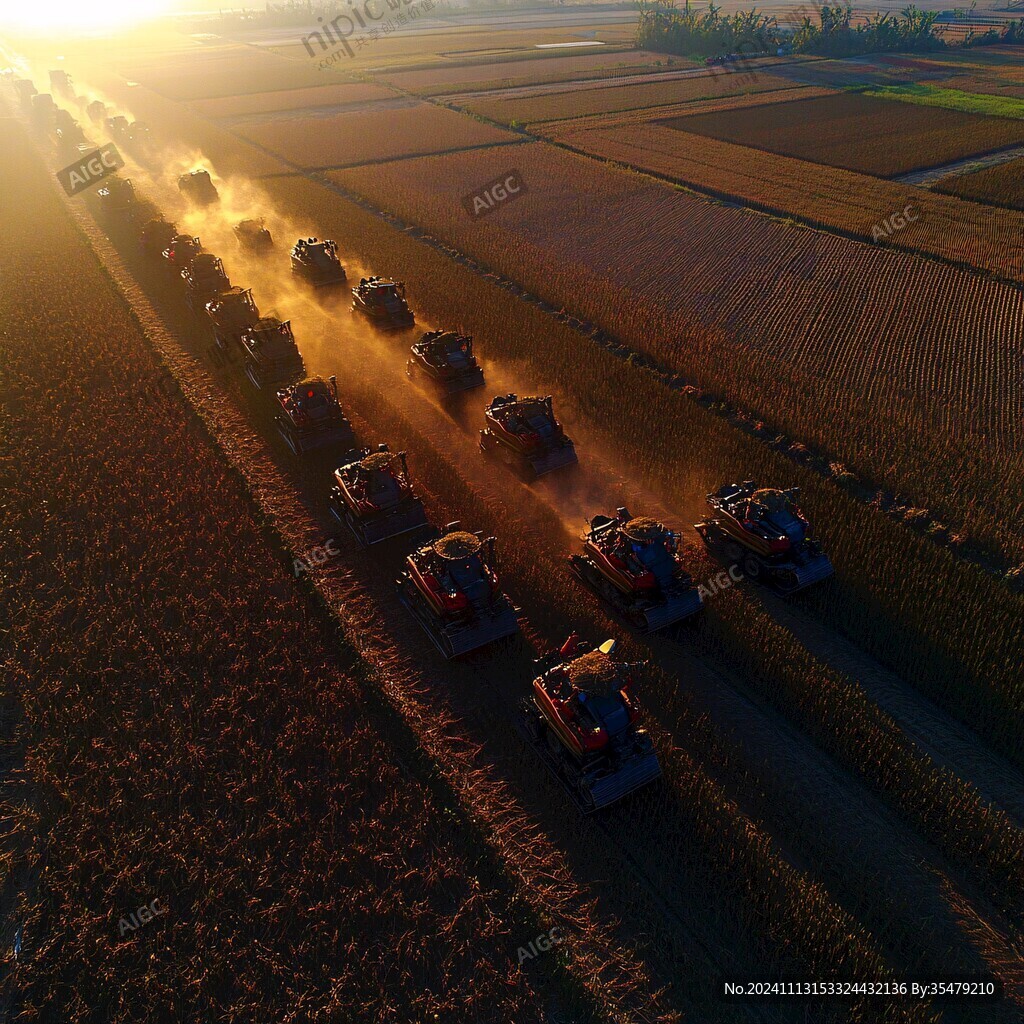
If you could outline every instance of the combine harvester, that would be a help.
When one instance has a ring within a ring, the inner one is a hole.
[[[407,556],[406,569],[397,581],[400,598],[420,623],[440,652],[449,659],[464,655],[488,644],[517,634],[519,630],[516,609],[501,590],[495,568],[494,538],[481,539],[480,535],[461,531],[457,522],[448,525],[440,538]]]
[[[199,206],[207,206],[219,201],[219,194],[208,172],[204,169],[197,169],[179,176],[178,187],[182,194],[193,204]]]
[[[190,268],[193,260],[204,251],[199,238],[185,234],[178,234],[173,237],[170,244],[161,254],[163,261],[173,275],[179,277]]]
[[[484,375],[474,355],[472,338],[452,332],[439,330],[425,333],[420,340],[411,346],[412,357],[407,362],[407,375],[412,379],[418,375],[429,379],[446,397],[484,385]]]
[[[334,472],[336,486],[331,489],[330,504],[332,513],[339,522],[348,526],[362,546],[368,547],[391,538],[427,527],[428,521],[422,502],[415,492],[409,474],[405,452],[392,453],[386,444],[380,444],[376,451],[367,448],[348,453],[342,466]]]
[[[253,298],[251,290],[238,286],[233,286],[207,303],[205,308],[211,324],[217,346],[226,353],[233,348],[242,349],[242,335],[260,320],[260,312]]]
[[[284,385],[290,384],[305,375],[305,366],[292,332],[290,321],[281,321],[275,317],[269,316],[259,319],[240,334],[240,343],[244,354],[246,377],[258,391],[275,390]]]
[[[292,275],[317,288],[323,288],[345,283],[346,273],[339,259],[335,242],[329,239],[321,241],[314,237],[297,241],[290,254]]]
[[[573,634],[560,649],[537,662],[543,673],[533,681],[532,694],[523,701],[519,723],[521,731],[582,812],[591,813],[607,807],[662,777],[660,765],[651,738],[639,725],[639,706],[630,692],[633,682],[631,674],[638,666],[614,661],[615,640],[609,640],[593,651]]]
[[[694,525],[695,529],[715,557],[731,565],[737,565],[748,578],[768,584],[782,594],[791,594],[832,576],[835,570],[819,543],[810,538],[811,526],[796,503],[799,488],[783,490],[768,488],[759,489],[753,480],[737,485],[725,485],[706,499],[716,517]]]
[[[157,258],[170,248],[177,234],[177,227],[160,216],[148,221],[141,230],[139,240],[140,249],[146,258]]]
[[[409,327],[414,324],[415,318],[406,301],[404,283],[374,276],[361,279],[359,285],[352,289],[353,301],[353,310],[362,314],[377,327],[391,330]]]
[[[96,194],[98,213],[108,227],[129,227],[136,219],[139,205],[132,181],[115,175],[107,178]]]
[[[53,92],[69,97],[73,96],[73,92],[72,79],[66,71],[62,70],[50,70],[48,73],[51,88]]]
[[[314,450],[351,441],[352,430],[338,400],[336,378],[332,376],[328,381],[318,377],[307,378],[278,391],[276,395],[279,410],[275,418],[276,425],[286,443],[295,455],[300,456]]]
[[[207,304],[221,294],[231,290],[231,285],[220,258],[210,253],[202,252],[195,255],[186,269],[182,271],[182,277],[185,284],[185,301],[190,311],[198,317],[205,313]]]
[[[583,554],[570,555],[570,565],[577,576],[634,627],[644,633],[659,630],[697,613],[702,608],[702,600],[680,558],[676,535],[655,519],[644,517],[633,517],[626,508],[619,508],[615,517],[600,515],[593,517],[583,535]]]
[[[514,394],[495,397],[484,411],[486,426],[480,433],[479,447],[484,454],[495,456],[522,475],[538,477],[578,462],[574,444],[565,434],[553,411],[552,397],[529,397],[519,398]]]
[[[247,219],[240,222],[233,227],[233,232],[241,248],[245,251],[257,254],[266,253],[273,249],[274,245],[270,231],[266,228],[263,220]]]

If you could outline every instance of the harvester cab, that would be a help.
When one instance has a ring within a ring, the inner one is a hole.
[[[336,378],[332,376],[328,381],[318,376],[303,380],[277,392],[278,412],[276,423],[282,436],[294,454],[301,455],[313,450],[345,442],[351,438],[351,428],[338,400]]]
[[[484,385],[484,374],[473,353],[473,338],[455,332],[439,330],[425,333],[420,340],[411,346],[412,357],[407,361],[407,374],[412,378],[418,373],[424,375],[448,396]]]
[[[359,285],[352,289],[354,310],[361,313],[378,326],[389,329],[396,329],[412,326],[416,320],[406,301],[404,283],[374,276],[361,279]]]
[[[494,538],[482,539],[481,535],[462,531],[459,523],[450,523],[439,539],[414,551],[406,560],[406,569],[397,582],[400,597],[420,623],[440,652],[449,660],[501,639],[515,635],[519,630],[516,610],[500,587],[496,569]]]
[[[92,122],[96,124],[103,124],[106,119],[106,113],[107,109],[105,103],[99,100],[92,100],[86,108],[87,115]]]
[[[331,239],[322,240],[312,237],[307,239],[299,239],[291,251],[291,269],[293,274],[317,288],[343,283],[346,279],[346,273],[339,259],[336,243]]]
[[[180,275],[190,267],[192,262],[203,250],[199,237],[183,234],[179,234],[174,236],[169,245],[162,253],[162,257],[173,272]]]
[[[833,575],[833,566],[819,543],[811,537],[811,526],[798,505],[799,489],[758,488],[755,481],[749,480],[739,484],[725,485],[706,499],[715,517],[695,525],[695,529],[713,554],[721,560],[740,569],[749,578],[766,583],[781,593],[793,593]]]
[[[130,222],[135,216],[137,205],[137,198],[132,181],[115,175],[106,178],[103,186],[96,193],[100,215],[109,221],[125,224]]]
[[[675,533],[653,518],[632,516],[627,508],[619,508],[614,516],[598,515],[592,518],[582,536],[584,552],[570,556],[570,565],[578,577],[638,630],[648,632],[664,628],[696,613],[702,606],[702,600],[682,562]]]
[[[563,784],[579,808],[587,814],[606,807],[660,778],[660,765],[651,739],[640,726],[640,707],[631,692],[634,672],[642,666],[614,661],[615,641],[611,639],[593,650],[573,633],[559,651],[553,652],[538,662],[542,674],[534,680],[531,696],[523,701],[520,723],[523,733],[557,779]]]
[[[178,186],[183,195],[191,202],[201,206],[209,205],[219,200],[219,194],[208,172],[204,169],[197,169],[179,176]]]
[[[117,115],[106,119],[105,126],[107,132],[115,142],[124,142],[129,134],[130,124],[126,117],[122,115]]]
[[[273,248],[273,241],[271,233],[265,226],[263,219],[246,219],[234,226],[233,231],[238,242],[242,249],[249,252],[258,253],[267,252]]]
[[[210,253],[197,253],[182,274],[185,285],[185,299],[189,310],[198,316],[205,310],[206,305],[219,294],[229,291],[231,285],[220,258]]]
[[[219,294],[206,304],[206,311],[211,323],[216,343],[223,351],[228,351],[231,346],[240,346],[243,333],[259,320],[260,314],[253,298],[251,289],[234,286]]]
[[[71,78],[67,72],[63,70],[49,70],[49,78],[51,89],[55,92],[67,95],[72,95],[72,82]]]
[[[380,444],[376,450],[362,449],[348,453],[343,464],[335,472],[335,483],[330,500],[332,515],[351,529],[361,545],[368,546],[426,527],[428,522],[422,502],[413,490],[405,452],[392,453],[386,444]]]
[[[245,358],[245,371],[248,379],[258,391],[274,389],[293,382],[304,375],[305,367],[291,328],[290,321],[282,321],[272,315],[258,319],[240,333],[240,339]]]
[[[519,397],[514,394],[495,397],[485,411],[486,428],[480,431],[479,447],[484,454],[495,455],[521,473],[537,477],[564,467],[576,464],[578,460],[573,442],[565,434],[553,411],[552,397]]]

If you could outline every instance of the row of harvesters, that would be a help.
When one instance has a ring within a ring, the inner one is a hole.
[[[584,813],[604,808],[661,777],[661,770],[652,740],[640,724],[640,707],[632,691],[635,665],[615,661],[613,640],[593,649],[573,634],[560,649],[538,660],[539,672],[520,708],[517,727]],[[275,393],[277,428],[295,454],[350,442],[352,432],[339,404],[335,379],[303,378],[305,367],[289,322],[261,314],[249,289],[232,286],[219,259],[166,221],[154,219],[141,230],[142,251],[165,262],[184,281],[186,302],[198,317],[207,319],[219,347],[242,352],[246,375],[257,392]],[[519,633],[518,613],[498,578],[495,540],[450,523],[407,555],[396,585],[399,597],[446,659],[461,656]],[[582,549],[568,558],[573,573],[631,626],[642,633],[663,629],[700,611],[701,597],[682,561],[677,535],[657,520],[618,509],[614,515],[594,515],[582,535]],[[790,593],[831,575],[832,569],[797,503],[798,490],[761,489],[748,480],[706,496],[714,517],[695,527],[711,551],[750,577]],[[424,506],[413,485],[406,454],[381,446],[348,450],[335,470],[329,497],[330,514],[366,547],[431,528]],[[552,399],[509,395],[495,397],[485,410],[480,450],[539,475],[576,462],[575,448],[555,417]],[[433,330],[414,343],[408,369],[453,394],[485,383],[468,336]],[[293,271],[313,285],[332,284],[345,279],[334,242],[301,238],[292,251]],[[404,307],[404,288],[380,278],[368,278],[352,294],[380,291],[389,318]],[[124,205],[137,201],[125,191]]]

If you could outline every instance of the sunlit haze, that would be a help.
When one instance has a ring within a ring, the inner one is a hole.
[[[0,27],[45,32],[57,32],[67,29],[88,32],[109,30],[139,22],[169,10],[173,0],[105,0],[97,4],[84,3],[77,0],[49,0],[41,4],[18,0],[16,4],[4,5],[0,10]]]

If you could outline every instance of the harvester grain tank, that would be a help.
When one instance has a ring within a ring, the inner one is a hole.
[[[160,216],[148,221],[142,228],[139,241],[142,252],[147,258],[156,258],[161,256],[165,250],[169,248],[177,234],[177,227]]]
[[[486,645],[515,635],[519,630],[516,610],[501,588],[497,574],[493,538],[484,539],[478,534],[461,531],[459,523],[451,523],[440,538],[418,549],[408,556],[405,570],[397,582],[400,597],[416,618],[440,652],[449,659],[463,655]]]
[[[712,553],[722,561],[738,566],[745,576],[768,585],[782,593],[794,593],[833,575],[834,568],[819,542],[811,538],[811,526],[798,504],[799,489],[758,488],[755,481],[749,480],[739,484],[726,485],[706,498],[714,516],[694,527]]]
[[[246,219],[234,225],[233,232],[242,250],[256,254],[264,253],[273,249],[273,238],[262,219]]]
[[[237,348],[241,354],[243,333],[254,325],[260,318],[259,310],[253,298],[251,289],[233,286],[218,294],[206,304],[206,311],[211,323],[216,343],[224,353]]]
[[[495,397],[484,411],[486,426],[480,433],[479,447],[484,454],[495,456],[524,475],[539,476],[576,464],[578,460],[573,442],[566,435],[553,410],[552,397],[519,397],[514,394]]]
[[[210,253],[200,253],[195,255],[186,269],[182,271],[182,277],[185,284],[185,298],[186,304],[192,313],[198,316],[204,314],[208,303],[218,295],[229,290],[231,285],[220,258]]]
[[[640,724],[640,708],[633,692],[633,673],[641,666],[614,661],[615,640],[609,640],[593,651],[573,634],[560,649],[537,662],[542,673],[533,681],[531,695],[523,701],[520,723],[524,734],[555,777],[562,783],[579,808],[587,814],[607,807],[659,779],[662,773],[652,740]]]
[[[335,485],[331,491],[330,504],[332,513],[338,521],[348,526],[362,546],[369,546],[426,527],[428,522],[423,503],[413,489],[405,452],[392,453],[386,444],[380,444],[376,450],[366,448],[349,452],[342,464],[335,472]]]
[[[475,388],[484,385],[484,374],[474,355],[472,337],[449,331],[438,330],[424,333],[420,340],[411,346],[411,357],[407,363],[407,373],[410,378],[422,377],[428,380],[447,396]]]
[[[664,628],[697,613],[703,607],[701,598],[682,562],[675,533],[653,518],[632,516],[627,508],[619,508],[614,516],[598,515],[592,518],[582,536],[583,552],[570,556],[570,565],[577,576],[638,630],[648,632]]]
[[[195,205],[206,206],[218,201],[219,194],[208,172],[204,169],[197,169],[181,175],[178,180],[178,188],[186,198]]]
[[[192,262],[204,250],[198,237],[185,234],[176,234],[169,245],[162,253],[162,258],[167,266],[175,276],[179,276],[190,267]]]

